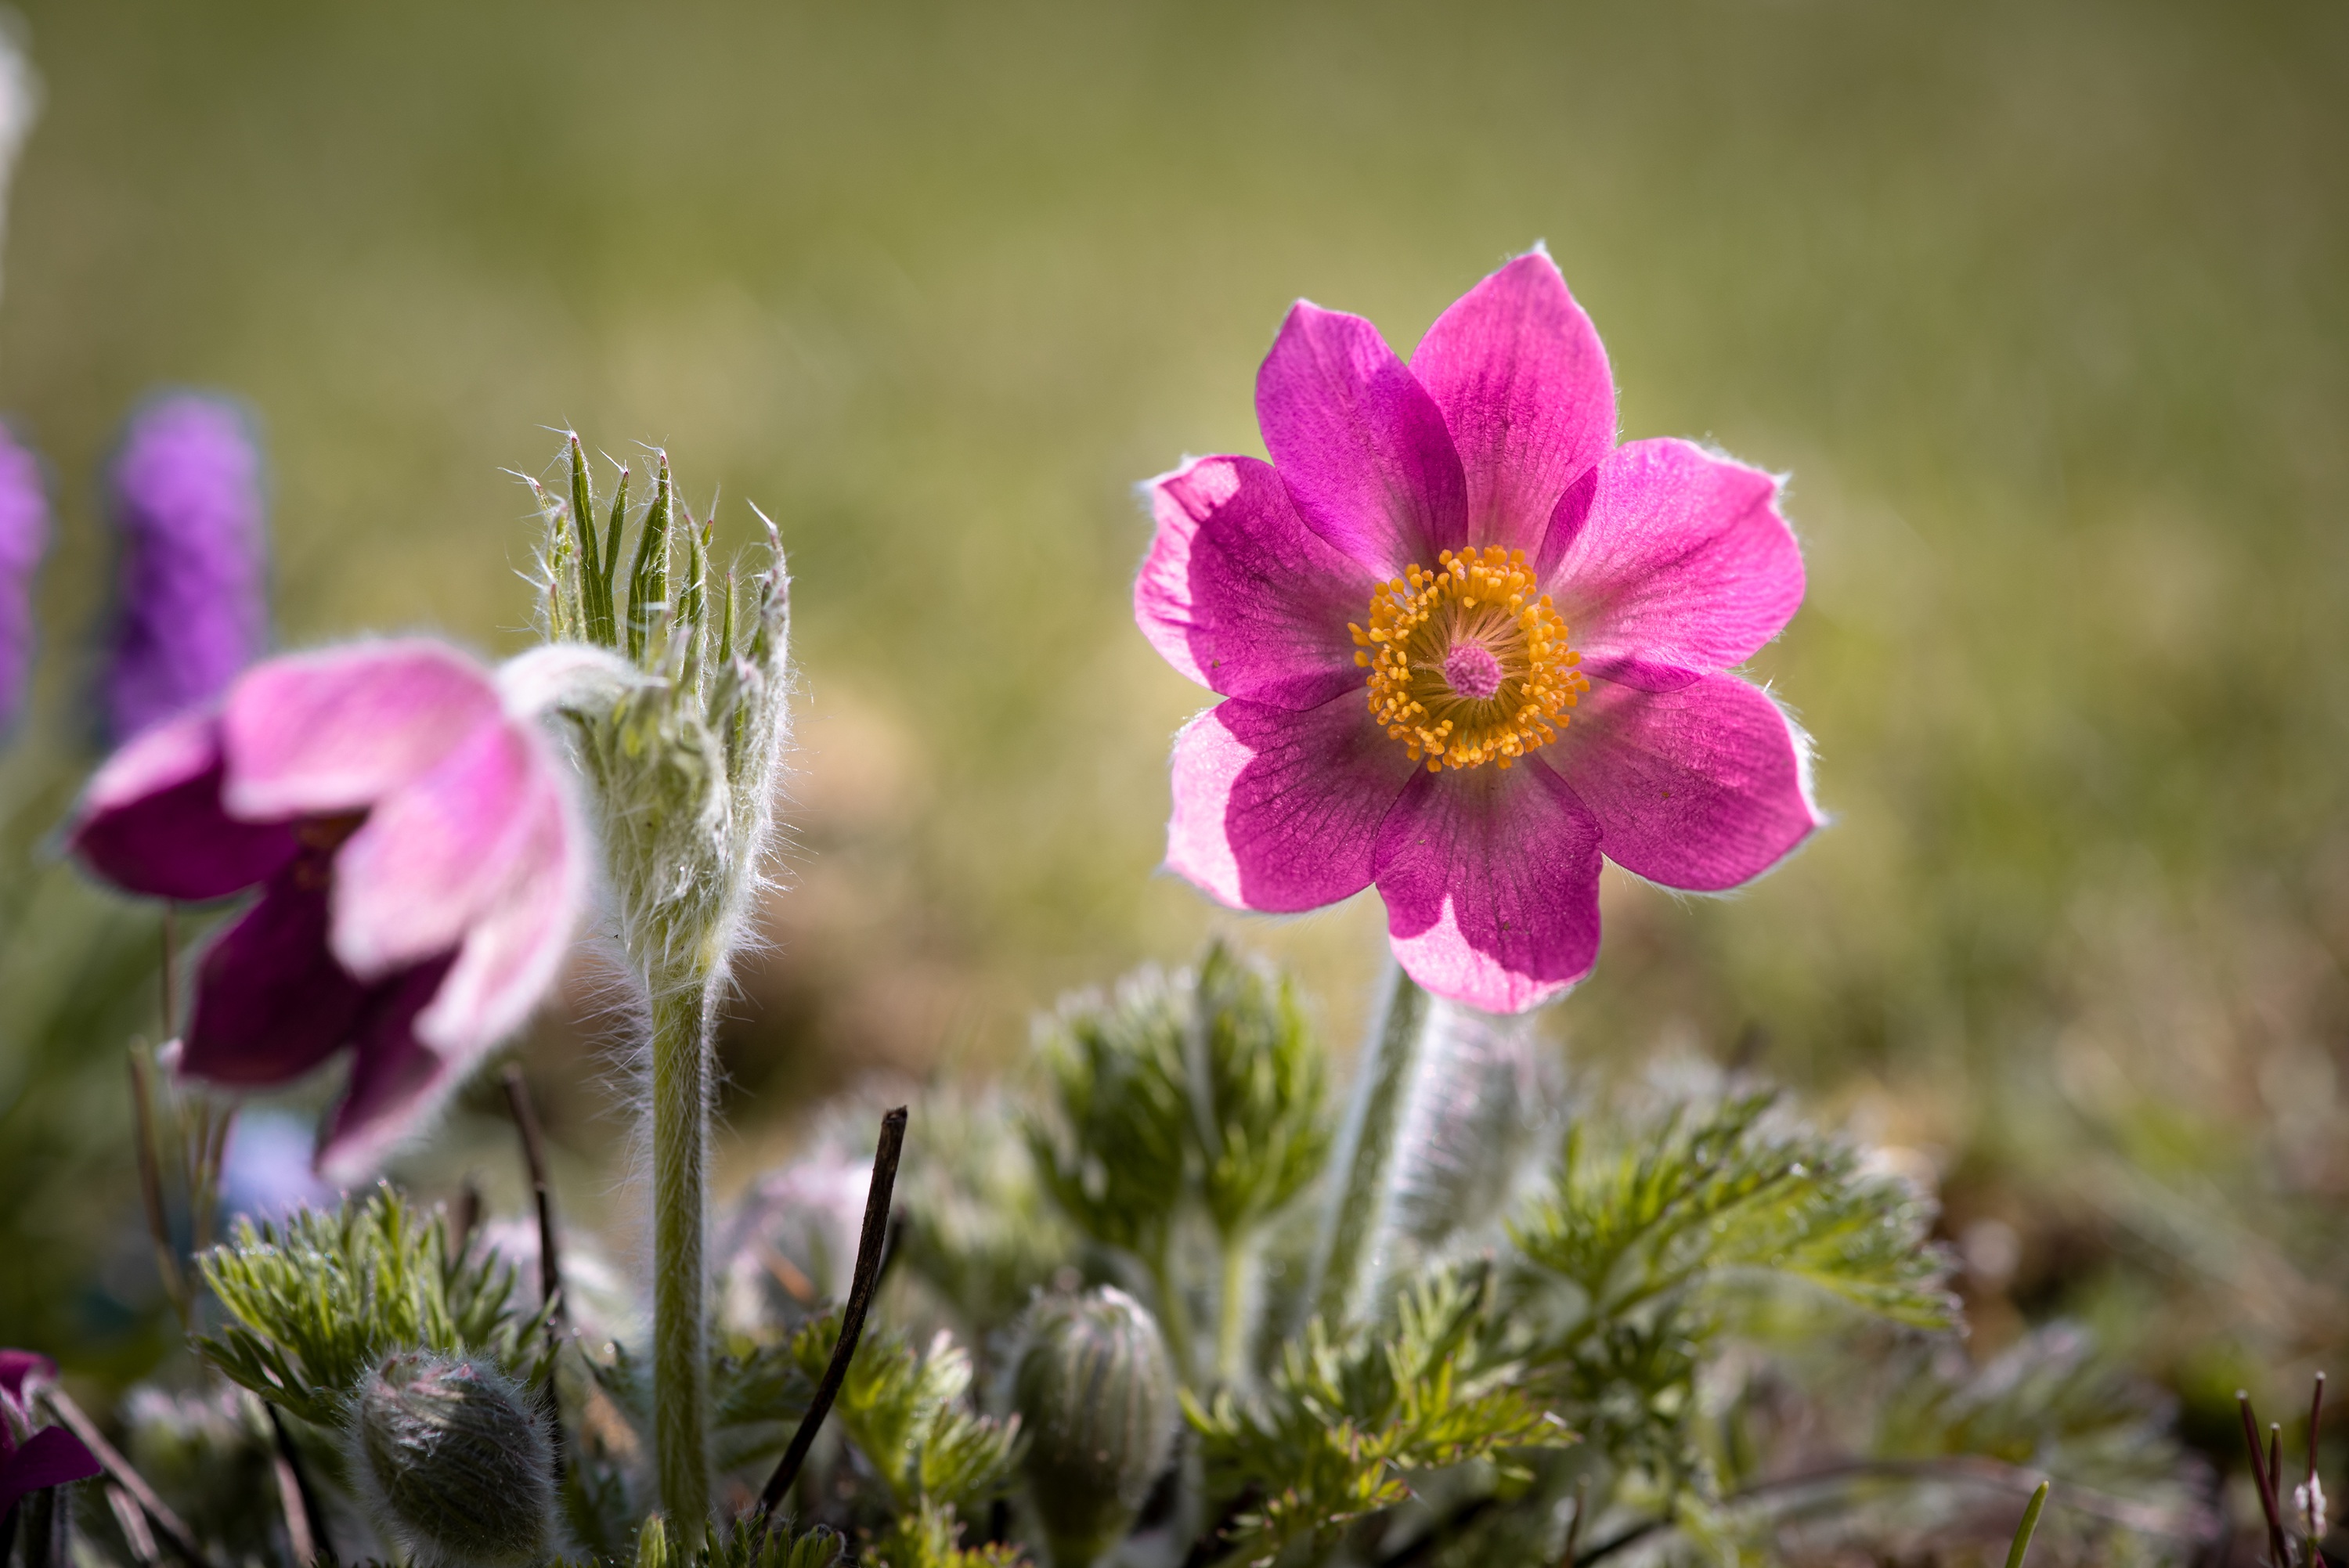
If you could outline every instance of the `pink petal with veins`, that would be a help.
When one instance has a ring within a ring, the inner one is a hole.
[[[1589,972],[1599,946],[1599,825],[1570,788],[1536,757],[1504,769],[1492,766],[1416,776],[1385,820],[1378,838],[1376,882],[1388,909],[1391,944],[1405,972],[1433,993],[1491,1013],[1517,1013],[1557,995]]]
[[[1434,401],[1368,321],[1300,302],[1292,308],[1258,373],[1257,400],[1262,438],[1299,513],[1314,531],[1381,579],[1397,577],[1413,562],[1433,567],[1438,552],[1467,542],[1466,495],[1460,459]]]
[[[230,774],[222,801],[230,815],[249,820],[348,812],[367,808],[429,770],[479,726],[500,716],[500,701],[488,671],[444,643],[410,639],[358,644],[274,659],[249,670],[228,693],[222,719]]]
[[[1304,524],[1275,469],[1251,458],[1217,456],[1197,459],[1151,483],[1156,532],[1133,593],[1136,619],[1145,635],[1176,668],[1213,690],[1289,708],[1310,708],[1363,685],[1348,624],[1365,620],[1375,581],[1371,573]]]
[[[1823,821],[1810,794],[1807,740],[1764,691],[1733,676],[1708,674],[1674,691],[1657,693],[1602,681],[1583,697],[1558,742],[1543,753],[1601,821],[1605,854],[1628,870],[1671,888],[1720,892],[1770,870]]]
[[[519,859],[531,841],[533,806],[546,788],[543,775],[549,766],[530,734],[498,714],[474,727],[428,771],[382,798],[335,859],[333,945],[336,957],[353,975],[368,981],[458,945],[474,923],[517,875]]]
[[[1799,547],[1776,506],[1776,479],[1677,438],[1630,442],[1613,452],[1560,501],[1542,555],[1540,578],[1570,626],[1570,637],[1590,676],[1663,690],[1684,684],[1692,675],[1736,666],[1778,634],[1800,605],[1806,586]]]
[[[1173,768],[1174,809],[1169,824],[1167,866],[1229,905],[1257,910],[1301,911],[1344,899],[1369,883],[1379,827],[1418,765],[1371,723],[1363,697],[1350,694],[1302,714],[1233,698],[1193,720],[1177,737]]]
[[[1437,318],[1413,354],[1410,368],[1441,409],[1465,473],[1468,543],[1538,552],[1557,500],[1574,480],[1601,459],[1616,442],[1616,400],[1607,357],[1595,329],[1547,253],[1537,250],[1515,259],[1480,283]]]

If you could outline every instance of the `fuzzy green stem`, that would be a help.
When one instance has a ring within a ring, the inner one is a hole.
[[[1171,1239],[1162,1243],[1145,1261],[1157,1302],[1160,1326],[1180,1381],[1188,1383],[1195,1374],[1188,1310],[1174,1276],[1172,1259],[1173,1244]]]
[[[1224,1238],[1215,1373],[1226,1387],[1236,1387],[1244,1380],[1251,1306],[1249,1288],[1254,1253],[1254,1233],[1243,1226]]]
[[[654,1331],[654,1424],[660,1503],[680,1543],[689,1551],[702,1541],[710,1507],[708,1434],[706,1240],[709,1055],[713,985],[707,983],[657,992],[652,1007],[652,1130],[655,1274]]]
[[[1345,1177],[1324,1219],[1311,1297],[1314,1310],[1334,1327],[1354,1314],[1376,1261],[1374,1241],[1386,1218],[1390,1175],[1421,1052],[1430,996],[1392,959],[1390,985],[1381,1020],[1358,1072],[1336,1161]]]

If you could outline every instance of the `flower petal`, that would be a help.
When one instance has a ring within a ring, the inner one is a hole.
[[[26,1387],[28,1381],[50,1382],[57,1378],[59,1368],[52,1358],[39,1352],[18,1348],[0,1348],[0,1393],[22,1406],[26,1399]]]
[[[427,771],[481,723],[501,710],[491,676],[460,651],[437,642],[413,639],[356,645],[272,660],[250,670],[231,690],[222,717],[230,773],[222,802],[231,814],[247,820],[361,810]]]
[[[1686,682],[1686,672],[1719,671],[1739,664],[1777,634],[1800,606],[1806,581],[1799,548],[1776,506],[1776,479],[1678,439],[1651,439],[1620,446],[1560,500],[1543,550],[1541,578],[1568,623],[1586,673],[1661,690]]]
[[[121,748],[98,769],[86,791],[68,838],[70,849],[92,872],[129,892],[194,902],[221,898],[265,880],[292,860],[297,847],[295,833],[287,824],[241,822],[227,816],[220,804],[223,770],[218,716],[205,712],[166,722]]]
[[[335,859],[332,944],[336,957],[352,974],[367,982],[460,944],[473,922],[507,886],[530,842],[535,809],[552,766],[539,752],[534,735],[500,715],[477,726],[425,774],[385,795]]]
[[[1410,368],[1441,409],[1465,473],[1469,543],[1537,551],[1557,501],[1570,483],[1603,458],[1615,443],[1617,399],[1599,336],[1547,253],[1537,250],[1512,260],[1455,302],[1429,329],[1412,356]]]
[[[1516,1014],[1558,995],[1590,972],[1599,946],[1599,825],[1568,786],[1537,758],[1505,769],[1490,766],[1414,777],[1378,835],[1376,882],[1388,908],[1391,944],[1405,972],[1433,994],[1489,1012]]]
[[[1397,577],[1413,561],[1433,567],[1439,551],[1466,542],[1465,483],[1457,454],[1434,401],[1369,321],[1300,301],[1292,308],[1258,373],[1256,399],[1263,439],[1302,517],[1312,529],[1382,579]]]
[[[180,1061],[182,1072],[224,1085],[265,1086],[285,1083],[309,1070],[347,1040],[367,996],[365,989],[336,964],[328,949],[325,864],[316,855],[306,855],[273,881],[262,899],[209,947],[199,967],[196,995]]]
[[[21,1446],[6,1457],[5,1467],[0,1467],[0,1517],[5,1517],[27,1493],[57,1485],[89,1479],[101,1473],[102,1466],[91,1449],[77,1435],[61,1427],[50,1426],[33,1432]]]
[[[1134,588],[1135,618],[1145,635],[1177,669],[1216,692],[1292,708],[1311,707],[1363,685],[1348,623],[1365,619],[1376,580],[1367,570],[1305,525],[1275,469],[1255,459],[1220,456],[1196,459],[1150,485],[1157,531]]]
[[[1274,912],[1300,912],[1340,901],[1369,884],[1380,824],[1418,765],[1371,722],[1364,697],[1351,694],[1301,713],[1233,698],[1196,717],[1177,737],[1173,765],[1174,810],[1169,823],[1167,866],[1222,902],[1235,907]]]
[[[1601,680],[1584,695],[1557,742],[1544,753],[1602,823],[1604,853],[1626,869],[1666,886],[1691,891],[1720,891],[1758,876],[1789,852],[1823,820],[1810,796],[1808,741],[1764,691],[1733,676],[1706,675],[1678,690],[1656,693]]]
[[[428,1010],[415,1022],[419,1037],[450,1059],[460,1075],[479,1055],[516,1031],[559,976],[585,897],[589,874],[587,840],[572,801],[550,769],[539,774],[527,816],[527,837],[509,883],[470,928],[457,961]]]
[[[373,1174],[394,1146],[427,1123],[460,1080],[451,1063],[419,1039],[414,1025],[440,986],[454,960],[453,954],[429,961],[384,982],[371,992],[356,1036],[356,1052],[348,1085],[323,1130],[315,1166],[320,1177],[341,1187],[356,1186]]]

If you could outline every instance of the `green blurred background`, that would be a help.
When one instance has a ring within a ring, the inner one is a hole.
[[[1785,471],[1813,574],[1806,610],[1758,662],[1815,732],[1834,830],[1743,896],[1707,902],[1612,884],[1599,975],[1550,1017],[1573,1061],[1619,1066],[1680,1052],[1746,1062],[1795,1082],[1942,1187],[1983,1344],[2051,1312],[2084,1315],[2215,1419],[2237,1378],[2282,1390],[2349,1340],[2349,10],[2336,5],[1674,3],[1634,5],[481,4],[53,3],[23,5],[47,106],[17,171],[0,315],[0,403],[56,463],[65,525],[41,593],[48,655],[17,774],[66,769],[111,557],[93,515],[97,469],[126,406],[158,381],[231,387],[260,411],[272,449],[282,640],[436,625],[499,653],[526,643],[532,521],[510,469],[540,469],[567,422],[615,456],[659,441],[737,541],[753,500],[780,521],[793,563],[803,695],[785,891],[728,1045],[736,1170],[782,1142],[816,1094],[867,1072],[1007,1063],[1053,995],[1231,927],[1304,970],[1333,1039],[1350,1042],[1381,944],[1374,901],[1291,922],[1237,921],[1158,874],[1169,736],[1202,701],[1132,630],[1126,592],[1147,533],[1132,486],[1192,451],[1254,450],[1253,369],[1292,297],[1369,314],[1400,347],[1504,256],[1545,239],[1608,342],[1627,435],[1692,434]],[[133,1211],[108,1030],[153,1026],[135,963],[41,965],[78,1024],[0,1041],[21,1258],[81,1261]],[[588,1088],[554,1098],[585,1202],[622,1137]],[[67,1332],[65,1279],[0,1293],[0,1342]],[[597,1007],[587,982],[533,1056],[566,1083]],[[90,923],[139,921],[23,864],[5,874]]]

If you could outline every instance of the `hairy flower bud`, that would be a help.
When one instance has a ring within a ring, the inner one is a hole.
[[[1173,1367],[1158,1326],[1149,1312],[1125,1293],[1106,1286],[1080,1296],[1042,1297],[1030,1311],[1028,1339],[1014,1375],[1014,1401],[1030,1441],[1024,1464],[1036,1512],[1044,1526],[1055,1568],[1086,1568],[1117,1543],[1170,1460],[1177,1400]]]
[[[555,1485],[551,1441],[524,1389],[488,1365],[411,1350],[393,1354],[363,1377],[356,1394],[350,1439],[353,1466],[378,1528],[425,1568],[508,1568],[542,1560],[551,1550]]]
[[[2313,1477],[2293,1488],[2292,1501],[2292,1519],[2288,1522],[2291,1529],[2304,1529],[2312,1541],[2322,1541],[2329,1532],[2326,1497],[2321,1480]]]

